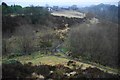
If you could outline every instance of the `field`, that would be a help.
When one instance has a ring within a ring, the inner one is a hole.
[[[76,12],[78,11],[74,11],[70,10],[72,11],[62,10],[64,11],[55,11],[51,13],[52,15],[57,16],[63,16],[69,18],[82,18],[86,17],[84,13]]]

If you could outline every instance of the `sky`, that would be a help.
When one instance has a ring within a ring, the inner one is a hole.
[[[119,5],[116,3],[120,1],[118,0],[0,0],[1,2],[5,2],[9,5],[14,5],[14,4],[23,6],[23,7],[32,5],[37,6],[45,6],[47,4],[50,6],[57,6],[55,5],[60,6],[66,6],[77,5],[79,7],[83,7],[92,5],[96,5],[102,3],[106,4]]]

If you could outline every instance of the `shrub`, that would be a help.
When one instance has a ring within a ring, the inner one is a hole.
[[[63,52],[66,52],[70,49],[66,48],[61,48],[59,49]]]
[[[19,62],[15,59],[8,59],[10,60],[5,60],[4,59],[3,64],[7,64]]]
[[[18,56],[22,56],[26,54],[25,53],[19,52],[18,52],[14,55]]]
[[[60,69],[56,69],[54,72],[54,78],[61,79],[63,78],[64,74],[64,72]]]

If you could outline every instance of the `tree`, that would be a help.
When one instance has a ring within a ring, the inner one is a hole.
[[[74,57],[82,56],[82,58],[92,61],[105,65],[111,66],[113,67],[117,67],[118,57],[117,58],[118,53],[117,42],[118,42],[117,37],[117,33],[118,35],[117,30],[118,28],[116,24],[110,23],[104,22],[106,23],[102,23],[94,25],[90,25],[90,27],[86,27],[88,26],[85,24],[79,25],[78,27],[74,27],[74,29],[71,29],[71,31],[68,38],[68,42],[69,46],[68,48],[72,51],[71,55]]]
[[[40,7],[38,6],[33,6],[33,5],[29,7],[26,7],[24,11],[25,13],[26,14],[30,17],[33,24],[40,23],[41,23],[41,24],[45,22],[45,20],[49,17],[49,13],[47,8]]]
[[[2,6],[2,13],[4,14],[15,13],[19,14],[17,13],[23,13],[22,7],[20,5],[16,5],[12,6],[14,5],[9,6],[5,3],[3,1]]]
[[[13,9],[13,13],[22,14],[23,12],[23,10],[21,6],[19,5],[15,5],[11,7]]]
[[[9,8],[7,4],[4,2],[2,2],[2,13],[4,14],[8,13],[8,8]]]
[[[52,51],[50,50],[52,47],[52,40],[53,34],[52,36],[51,31],[47,30],[47,32],[45,34],[44,32],[42,36],[41,34],[41,38],[40,36],[41,39],[39,43],[40,48],[43,49],[43,52],[44,50],[47,55],[48,51]]]
[[[21,52],[27,53],[27,54],[32,52],[34,50],[34,46],[32,40],[33,42],[33,36],[34,36],[32,32],[33,32],[32,28],[33,30],[32,26],[28,25],[24,25],[22,26],[21,26],[15,29],[17,30],[15,31],[14,35],[19,37],[19,40],[18,38],[17,42],[21,50]]]
[[[70,8],[73,10],[77,10],[78,9],[77,5],[72,5]]]
[[[57,11],[59,7],[57,6],[53,6],[53,8],[52,9],[56,11]]]

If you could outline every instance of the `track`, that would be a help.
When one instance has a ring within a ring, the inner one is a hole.
[[[76,59],[73,58],[67,55],[59,49],[57,48],[61,47],[62,44],[60,44],[56,46],[51,52],[52,53],[46,56],[50,56],[52,55],[62,58],[69,59],[74,61],[83,63],[91,65],[101,69],[105,69],[104,70],[112,72],[119,75],[120,77],[120,74],[118,74],[118,71],[113,70],[99,65],[95,64],[89,62]],[[53,53],[58,52],[64,55],[66,57],[58,56]],[[43,56],[39,56],[33,59],[37,59],[43,57],[45,56]],[[21,61],[28,60],[30,59],[23,59],[25,60],[21,60]]]
[[[107,71],[113,72],[114,73],[120,75],[120,74],[117,73],[119,72],[114,70],[101,66],[100,66],[96,64],[95,64],[85,61],[75,59],[67,55],[59,49],[57,48],[61,47],[62,44],[58,44],[60,45],[57,45],[55,49],[51,50],[54,52],[58,52],[64,55],[65,57],[60,56],[58,57],[68,59],[72,60],[83,63],[91,65],[101,69],[103,69]],[[55,54],[54,56],[56,56]]]

